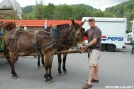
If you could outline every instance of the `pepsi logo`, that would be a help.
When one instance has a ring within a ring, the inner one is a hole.
[[[106,36],[102,36],[102,41],[106,41],[107,39],[107,37]]]

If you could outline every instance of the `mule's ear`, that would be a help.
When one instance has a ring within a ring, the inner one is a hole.
[[[74,20],[70,20],[72,21],[72,25],[74,26],[75,24]]]
[[[84,24],[86,20],[85,20],[80,24],[81,28]]]
[[[51,25],[50,23],[50,27],[53,28],[55,28]]]

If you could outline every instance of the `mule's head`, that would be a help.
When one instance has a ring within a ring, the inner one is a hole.
[[[0,27],[1,28],[2,28],[8,31],[12,30],[16,28],[16,26],[15,22],[7,22],[3,23]]]
[[[71,20],[72,22],[72,26],[73,36],[77,45],[78,50],[84,43],[84,33],[85,29],[83,28],[82,27],[85,22],[84,20],[83,22],[79,24],[77,23],[73,20]]]

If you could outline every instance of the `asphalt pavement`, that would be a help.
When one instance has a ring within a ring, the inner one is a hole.
[[[19,60],[15,63],[15,67],[16,71],[19,76],[18,79],[12,79],[11,76],[9,63],[4,59],[6,58],[0,58],[0,89],[82,89],[82,86],[87,83],[86,82],[88,77],[89,68],[88,70],[88,62],[87,53],[83,53],[85,54],[69,54],[67,57],[66,67],[67,69],[67,74],[58,75],[58,65],[57,56],[55,55],[53,62],[52,71],[52,75],[54,78],[55,82],[53,82],[50,84],[46,84],[43,76],[44,74],[44,69],[42,66],[39,70],[38,68],[37,65],[37,58],[31,57],[33,56],[27,57],[19,57]],[[120,50],[116,50],[116,52],[106,52],[108,51],[101,52],[101,55],[99,63],[99,78],[100,82],[99,83],[95,83],[91,84],[94,86],[90,89],[106,89],[106,86],[133,86],[134,89],[134,53],[132,56],[131,53],[131,46],[127,44],[126,49]]]

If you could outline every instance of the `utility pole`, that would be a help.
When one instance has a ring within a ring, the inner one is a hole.
[[[102,14],[101,10],[102,9],[99,9],[100,15],[101,18],[101,12]]]
[[[127,30],[129,30],[129,26],[128,28],[129,24],[129,12],[128,12],[126,17],[127,21]]]
[[[40,4],[38,4],[38,19],[40,20],[41,19],[40,16],[40,10],[41,12],[40,8]]]
[[[36,4],[37,8],[38,12],[37,10],[37,15],[39,20],[42,19],[42,7],[44,0],[38,0],[40,1],[36,0]]]

